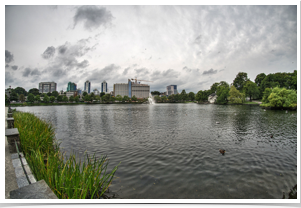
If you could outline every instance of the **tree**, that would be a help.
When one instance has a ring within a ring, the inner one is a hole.
[[[29,93],[27,97],[28,102],[33,103],[35,99],[34,95],[31,93]]]
[[[52,96],[52,94],[53,93],[49,92],[47,93],[48,97]]]
[[[9,102],[8,97],[5,93],[5,103],[8,104]]]
[[[268,107],[296,107],[297,105],[297,94],[295,90],[291,90],[284,88],[283,88],[276,87],[272,89],[272,91],[265,102],[262,103],[261,106]]]
[[[153,91],[151,92],[152,96],[158,95],[158,97],[161,93],[158,91]]]
[[[116,98],[117,101],[121,102],[123,98],[122,97],[121,95],[117,95]]]
[[[197,101],[201,101],[205,102],[203,101],[208,101],[208,97],[211,93],[212,95],[211,90],[204,90],[206,91],[201,90],[199,91],[198,92],[195,97],[195,98]]]
[[[162,102],[166,102],[167,98],[166,96],[162,96],[161,99]]]
[[[29,90],[28,93],[32,93],[34,95],[40,95],[39,90],[37,88],[33,88]]]
[[[188,96],[184,88],[181,93],[181,98],[180,99],[184,101],[188,100]]]
[[[105,92],[101,92],[100,94],[100,98],[101,97],[105,95]]]
[[[111,102],[115,102],[115,97],[111,96],[110,97],[109,101]]]
[[[174,99],[176,102],[181,100],[181,96],[179,94],[175,94],[174,97]]]
[[[46,94],[47,93],[42,93],[40,96],[40,97],[44,97]]]
[[[213,84],[210,88],[211,93],[209,94],[216,93],[217,87],[218,87],[220,83],[217,83],[217,82]]]
[[[169,95],[168,98],[169,102],[175,102],[175,95],[173,94],[171,95]]]
[[[84,97],[89,94],[87,92],[83,92],[83,97]]]
[[[232,85],[229,92],[229,96],[228,98],[229,102],[235,104],[239,104],[244,102],[244,94],[239,92],[235,87],[236,86]]]
[[[79,101],[79,96],[76,96],[74,100],[75,100],[76,103],[80,102]]]
[[[272,92],[272,89],[270,88],[266,88],[263,93],[262,99],[262,103],[268,103],[268,101],[269,103],[268,98]]]
[[[261,85],[262,80],[263,81],[266,76],[266,74],[265,73],[261,73],[257,75],[255,79],[255,82],[258,87],[262,86]]]
[[[24,88],[20,87],[18,87],[13,90],[19,95],[24,94],[22,95],[27,96],[28,93],[27,92]]]
[[[35,101],[41,102],[39,101],[41,101],[40,96],[41,95],[36,95],[35,97]]]
[[[122,100],[124,102],[129,101],[130,98],[129,97],[125,95]]]
[[[57,101],[60,102],[64,101],[63,100],[63,97],[60,95],[57,96]]]
[[[233,85],[237,88],[235,89],[239,90],[241,93],[245,84],[249,79],[247,75],[247,73],[243,72],[239,72],[236,76],[236,77],[233,82]]]
[[[160,99],[159,95],[155,95],[154,98],[155,101],[157,102],[161,102],[161,97]]]
[[[47,94],[46,94],[43,99],[43,102],[48,103],[50,100]]]
[[[98,101],[100,101],[100,96],[98,95],[96,95],[94,99]]]
[[[18,101],[19,97],[15,91],[13,90],[11,90],[10,97],[10,101]]]
[[[19,95],[19,100],[22,102],[26,101],[25,100],[25,96],[22,94]]]
[[[73,102],[74,100],[74,96],[70,96],[69,99],[70,102]]]
[[[252,96],[253,98],[259,96],[260,93],[257,85],[255,85],[257,84],[251,81],[247,81],[244,87],[244,94],[245,92],[246,96],[249,96],[250,100],[251,102],[252,100]]]
[[[55,101],[55,97],[54,96],[50,96],[50,98],[49,98],[52,103]]]
[[[68,97],[67,96],[63,96],[62,101],[64,102],[68,102]]]
[[[191,101],[194,101],[195,99],[195,94],[193,92],[189,92],[188,96]]]
[[[92,92],[90,95],[91,97],[92,102],[95,98],[95,94]]]
[[[109,102],[110,98],[110,94],[106,94],[101,97],[101,98],[103,102]],[[128,99],[129,101],[129,96]]]
[[[59,93],[57,91],[53,91],[52,94],[52,96],[57,97],[58,97]]]
[[[216,103],[221,104],[225,104],[229,101],[228,100],[227,98],[229,97],[229,89],[230,91],[229,87],[222,85],[220,86],[218,86],[217,89],[216,93],[217,97]]]
[[[136,102],[137,101],[137,97],[135,95],[131,97],[133,98],[131,100]]]

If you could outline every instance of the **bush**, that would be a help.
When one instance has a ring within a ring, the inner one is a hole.
[[[295,90],[289,90],[285,88],[282,88],[276,87],[273,89],[266,89],[263,94],[263,102],[261,105],[261,106],[266,107],[280,107],[293,108],[297,106],[297,94]]]

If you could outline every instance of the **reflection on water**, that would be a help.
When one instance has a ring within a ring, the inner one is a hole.
[[[94,105],[19,107],[18,110],[34,112],[38,116],[51,122],[55,126],[57,139],[62,141],[61,147],[68,153],[72,150],[81,155],[86,151],[97,156],[106,155],[110,158],[110,170],[121,161],[116,177],[111,187],[113,191],[117,191],[121,198],[142,198],[159,199],[184,198],[225,199],[240,198],[245,199],[260,198],[282,198],[283,192],[288,193],[293,185],[297,183],[297,122],[296,111],[285,113],[285,111],[264,111],[257,106],[237,106],[178,104],[135,105],[126,104],[124,105]],[[225,149],[226,153],[222,155],[218,149]]]

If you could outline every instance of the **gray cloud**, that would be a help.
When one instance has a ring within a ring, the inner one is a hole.
[[[25,69],[23,73],[23,77],[29,77],[27,76],[31,73],[31,69],[29,68],[25,68]]]
[[[22,75],[24,76],[22,77],[28,77],[30,74],[32,76],[37,75],[41,75],[41,73],[37,68],[33,69],[29,68],[25,68],[25,70],[24,70]]]
[[[77,67],[80,68],[86,68],[89,64],[90,63],[86,60],[83,61],[77,64]]]
[[[96,29],[101,26],[105,26],[111,23],[113,17],[110,11],[106,10],[106,8],[104,7],[90,6],[82,6],[78,8],[74,17],[73,16],[74,23],[74,27],[80,22],[84,22],[84,27],[89,30],[94,29]]]
[[[51,46],[47,48],[42,55],[42,56],[44,59],[48,59],[54,56],[55,50],[56,49],[52,46]]]
[[[116,65],[112,64],[110,65],[109,65],[100,70],[98,69],[93,70],[90,74],[92,74],[87,78],[91,81],[99,80],[101,79],[108,80],[113,77],[116,76],[118,77],[119,75],[117,72],[117,71],[120,67]]]
[[[13,61],[14,59],[14,57],[12,53],[7,50],[5,50],[5,63],[9,63]]]
[[[11,67],[13,70],[17,70],[18,68],[19,67],[15,65]]]
[[[125,70],[124,68],[123,75],[127,75],[128,71],[130,68],[131,67],[127,67]]]
[[[218,73],[217,72],[217,70],[213,70],[211,67],[211,69],[203,72],[202,74],[205,75],[210,75]]]
[[[139,69],[135,69],[135,71],[137,75],[144,74],[144,75],[149,74],[149,70],[146,68],[141,68]]]
[[[5,68],[9,68],[10,66],[11,65],[7,64],[6,63]]]
[[[58,50],[60,54],[64,54],[66,52],[67,48],[67,46],[65,45],[61,45],[63,46],[59,46]]]

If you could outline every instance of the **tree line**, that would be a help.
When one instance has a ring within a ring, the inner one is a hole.
[[[263,104],[262,106],[270,107],[279,106],[297,106],[297,72],[295,69],[293,73],[272,73],[267,75],[263,73],[258,74],[255,79],[254,82],[249,79],[247,73],[243,72],[238,73],[233,81],[230,85],[225,81],[217,82],[211,85],[210,89],[206,90],[200,90],[195,94],[191,92],[187,94],[184,89],[180,94],[176,94],[168,96],[164,96],[164,95],[160,97],[163,93],[156,91],[151,92],[156,102],[181,102],[189,100],[193,101],[204,102],[208,102],[208,97],[214,93],[217,95],[216,103],[219,104],[240,104],[245,102],[247,97],[252,101],[252,99],[262,100]]]

